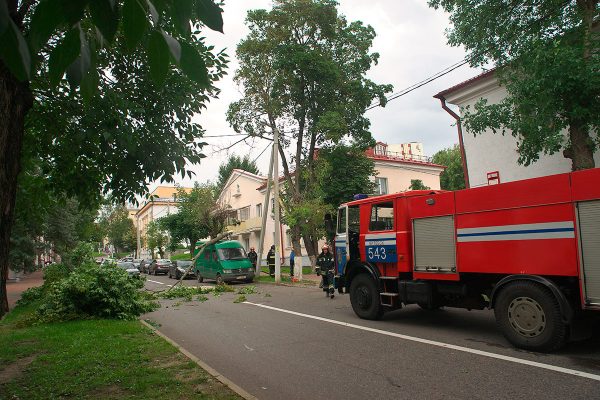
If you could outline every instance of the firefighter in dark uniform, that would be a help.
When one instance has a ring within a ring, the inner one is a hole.
[[[322,248],[322,251],[317,258],[317,266],[316,273],[322,277],[322,284],[323,290],[326,294],[327,297],[334,298],[334,260],[333,255],[330,251],[329,246],[325,244]]]
[[[254,247],[251,247],[251,248],[248,254],[248,257],[251,263],[252,263],[253,269],[256,269],[257,259],[258,257]]]
[[[267,255],[267,262],[269,269],[269,275],[274,278],[275,272],[275,247],[276,246],[272,245]]]

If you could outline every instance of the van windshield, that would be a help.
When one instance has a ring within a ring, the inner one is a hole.
[[[245,250],[242,248],[220,248],[222,249],[218,249],[219,258],[223,260],[239,260],[246,259],[247,257]]]

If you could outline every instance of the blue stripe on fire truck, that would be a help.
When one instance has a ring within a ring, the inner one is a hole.
[[[573,221],[562,221],[558,222],[526,224],[495,226],[457,229],[457,242],[463,242],[496,241],[521,240],[554,239],[574,238],[574,226]]]
[[[396,235],[394,234],[367,234],[365,237],[365,241],[366,257],[368,261],[377,262],[390,263],[397,262]]]

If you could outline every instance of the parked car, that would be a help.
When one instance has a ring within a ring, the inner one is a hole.
[[[133,259],[132,261],[134,265],[134,267],[138,269],[139,271],[140,269],[140,265],[143,260],[141,259]]]
[[[148,273],[148,271],[149,267],[153,260],[149,259],[143,259],[140,263],[139,269],[141,273]]]
[[[101,261],[100,266],[103,267],[116,264],[117,261],[114,259],[110,258],[106,258]]]
[[[162,273],[166,275],[167,275],[169,271],[169,267],[171,263],[172,262],[168,259],[157,259],[152,261],[148,268],[148,274],[151,275],[157,275],[158,273]]]
[[[231,281],[239,281],[252,282],[254,279],[254,269],[241,243],[237,241],[223,241],[205,247],[196,261],[195,270],[198,282],[203,282],[204,278],[213,279],[219,284]]]
[[[133,262],[117,262],[117,267],[125,270],[130,276],[139,277],[140,273],[138,269],[134,266]]]
[[[173,278],[179,280],[192,264],[192,260],[186,261],[188,260],[178,260],[172,262],[170,266],[168,274],[169,278]],[[185,277],[195,277],[195,272],[193,268]]]
[[[133,262],[133,257],[128,256],[126,257],[125,257],[119,260],[119,261],[124,262]]]

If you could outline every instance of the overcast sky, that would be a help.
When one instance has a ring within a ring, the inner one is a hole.
[[[372,50],[380,54],[379,63],[370,70],[369,78],[380,84],[393,84],[395,93],[463,59],[466,54],[462,48],[453,48],[448,45],[444,32],[449,25],[448,15],[439,10],[428,8],[426,0],[339,0],[339,12],[347,17],[348,21],[360,20],[374,28],[377,34]],[[463,66],[447,75],[402,97],[390,102],[385,108],[376,108],[366,112],[371,122],[371,132],[376,140],[388,143],[422,142],[427,156],[443,148],[450,146],[458,141],[453,119],[440,106],[439,100],[432,98],[435,94],[482,72]],[[236,45],[248,32],[244,22],[248,9],[271,9],[271,0],[228,0],[224,8],[224,34],[206,31],[207,43],[215,46],[216,50],[225,49],[231,59],[228,75],[216,84],[222,91],[219,99],[211,101],[207,108],[196,118],[209,135],[235,134],[226,121],[225,114],[229,104],[241,97],[240,89],[233,83],[233,75],[238,65],[235,56]],[[254,159],[269,143],[261,140],[243,142],[226,151],[222,149],[240,139],[235,137],[214,139],[205,139],[209,144],[202,152],[208,156],[200,164],[191,168],[197,175],[191,179],[180,179],[177,183],[187,186],[196,181],[215,180],[219,165],[232,154],[249,155]],[[258,158],[258,166],[263,174],[268,167],[269,150]]]

